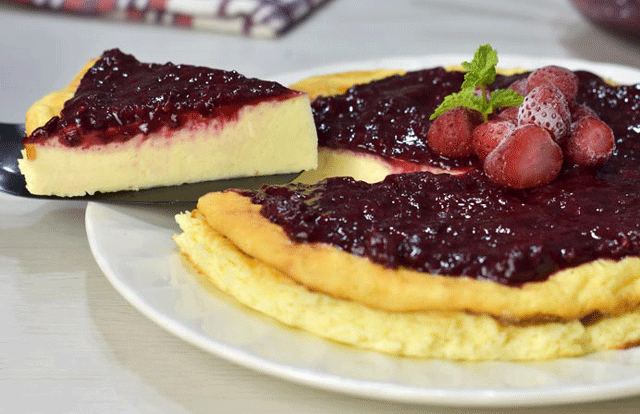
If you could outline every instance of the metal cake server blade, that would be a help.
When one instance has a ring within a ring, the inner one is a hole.
[[[0,123],[0,191],[16,196],[40,199],[100,201],[115,203],[166,204],[195,203],[199,197],[209,192],[220,191],[231,188],[248,189],[258,189],[264,184],[284,184],[290,182],[297,177],[299,173],[249,177],[219,180],[163,187],[156,187],[142,190],[113,192],[76,197],[43,196],[31,194],[26,188],[25,180],[18,167],[18,159],[21,158],[22,140],[25,135],[24,125],[16,124]]]

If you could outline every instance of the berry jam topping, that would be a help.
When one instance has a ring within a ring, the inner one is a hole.
[[[127,140],[140,133],[149,134],[165,127],[173,129],[181,127],[189,120],[198,121],[220,116],[225,120],[234,120],[242,106],[256,104],[264,101],[285,99],[298,94],[277,83],[247,78],[235,72],[187,65],[141,63],[131,56],[114,49],[105,52],[83,77],[73,97],[65,103],[60,116],[56,116],[25,139],[25,143],[44,142],[55,135],[64,146],[94,145]]]
[[[394,158],[447,168],[470,165],[470,160],[450,159],[437,155],[429,148],[425,139],[430,126],[429,117],[445,96],[460,89],[463,79],[462,72],[448,72],[443,67],[412,72],[352,87],[343,95],[317,98],[311,103],[317,128],[319,146],[337,149],[347,149],[367,152],[389,158]]]
[[[589,72],[575,72],[580,81],[575,104],[590,106],[600,119],[610,126],[616,138],[616,150],[600,169],[565,163],[557,179],[544,187],[515,189],[493,183],[479,169],[460,176],[424,173],[390,175],[381,183],[369,184],[348,178],[331,178],[315,185],[268,186],[258,191],[241,193],[262,205],[262,215],[281,226],[293,241],[327,243],[352,254],[365,257],[388,268],[404,267],[440,275],[463,275],[513,286],[545,280],[554,272],[601,258],[618,259],[628,256],[640,256],[640,99],[640,86],[611,86]],[[410,96],[414,89],[408,80],[404,87]],[[432,72],[440,83],[443,72],[436,70]],[[420,83],[431,83],[431,79],[422,77]],[[503,88],[513,80],[504,80]],[[415,82],[415,73],[409,77]]]

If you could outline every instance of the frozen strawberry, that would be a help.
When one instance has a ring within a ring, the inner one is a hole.
[[[507,107],[501,110],[498,114],[496,118],[496,119],[503,120],[508,120],[517,123],[517,118],[519,110],[519,107]]]
[[[573,123],[584,117],[589,117],[599,119],[599,116],[588,106],[584,104],[576,104],[571,106],[571,118]]]
[[[565,156],[568,162],[583,166],[596,168],[601,166],[609,159],[615,148],[615,140],[613,132],[609,126],[604,122],[594,117],[585,116],[576,121],[572,126],[572,131],[567,138],[563,145]]]
[[[563,162],[563,156],[562,149],[552,138],[549,132],[544,128],[533,125],[525,125],[514,129],[486,158],[484,162],[484,171],[490,180],[498,184],[517,189],[530,188],[546,185],[555,180],[559,173]]]
[[[568,103],[559,89],[554,86],[548,85],[543,85],[535,88],[526,95],[519,109],[518,116],[518,126],[530,124],[537,125],[547,129],[552,135],[555,141],[561,143],[568,133],[571,121],[571,115]]]
[[[527,93],[527,77],[523,77],[511,83],[508,87],[508,89],[511,89],[519,93],[520,95],[525,96]]]
[[[482,162],[489,153],[495,149],[498,145],[516,126],[515,122],[508,120],[501,120],[497,119],[482,123],[473,130],[473,135],[472,146],[475,153]]]
[[[552,85],[557,87],[563,94],[568,103],[574,101],[577,94],[578,86],[578,78],[575,73],[565,68],[557,66],[546,66],[533,71],[528,77],[527,82],[526,93],[528,93],[537,87],[544,85]]]
[[[427,134],[427,143],[431,150],[438,155],[449,158],[466,158],[473,155],[472,143],[472,131],[481,121],[481,117],[479,113],[463,107],[457,107],[447,111],[438,117],[433,121]]]

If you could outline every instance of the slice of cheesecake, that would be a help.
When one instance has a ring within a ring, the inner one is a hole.
[[[18,164],[26,180],[28,190],[33,194],[67,196],[78,196],[95,193],[138,189],[228,178],[297,172],[315,168],[317,164],[317,137],[308,95],[273,82],[247,78],[235,72],[187,65],[141,63],[132,56],[115,49],[105,52],[100,58],[87,64],[67,88],[48,95],[31,107],[27,114],[27,136],[24,140],[23,157]]]

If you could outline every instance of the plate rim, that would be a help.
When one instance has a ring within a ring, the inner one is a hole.
[[[596,386],[574,385],[555,387],[516,387],[509,389],[478,388],[466,389],[429,388],[394,384],[382,381],[369,381],[342,377],[338,375],[314,372],[297,367],[293,367],[263,358],[206,337],[204,333],[194,332],[182,323],[150,305],[146,299],[129,284],[125,283],[119,275],[113,271],[110,260],[101,254],[96,217],[113,212],[135,208],[135,206],[111,205],[91,201],[87,203],[85,214],[86,232],[91,250],[98,266],[117,292],[134,308],[163,329],[189,344],[216,356],[249,369],[271,376],[314,388],[374,400],[425,405],[438,405],[473,408],[489,408],[549,406],[563,404],[593,402],[636,395],[640,392],[640,371],[636,377],[600,384]],[[516,365],[527,364],[500,361],[499,364]],[[239,311],[254,312],[249,309],[242,309],[241,305],[237,304]],[[459,364],[453,361],[441,361],[448,364]]]

